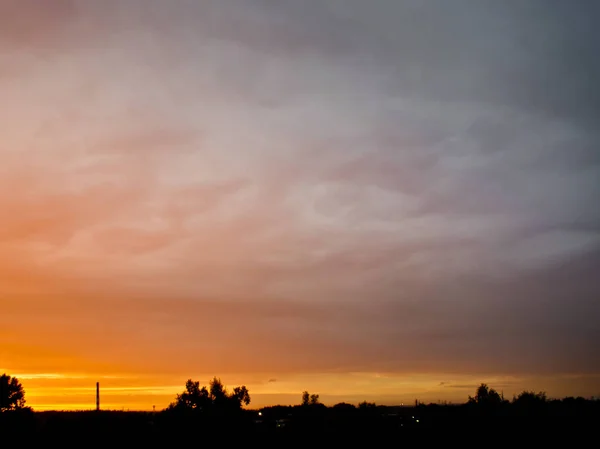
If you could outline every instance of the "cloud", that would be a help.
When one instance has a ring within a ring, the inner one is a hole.
[[[41,4],[34,0],[4,0],[0,6],[2,13],[2,18],[0,22],[1,35],[4,45],[23,45],[33,49],[41,47],[48,44],[52,45],[52,39],[60,35],[61,29],[65,22],[75,17],[76,11],[76,2],[72,0],[57,0],[51,7],[46,4]]]
[[[592,56],[592,6],[573,8],[558,4],[473,2],[341,2],[243,1],[165,3],[153,1],[99,4],[89,1],[62,2],[55,8],[33,8],[33,3],[5,2],[16,25],[32,19],[34,29],[0,25],[3,46],[17,55],[12,69],[0,76],[2,137],[0,176],[0,303],[10,316],[8,356],[14,363],[52,373],[63,364],[130,371],[204,369],[207,359],[214,371],[281,373],[322,371],[524,373],[599,372],[593,352],[598,335],[595,272],[600,246],[600,216],[593,204],[600,193],[596,94],[591,83],[599,69]],[[16,325],[27,321],[36,331],[28,336]],[[86,351],[102,342],[94,361]],[[37,361],[22,356],[26,350],[40,355]],[[189,362],[189,352],[206,354]]]

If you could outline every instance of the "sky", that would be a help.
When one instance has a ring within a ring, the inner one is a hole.
[[[0,371],[20,377],[33,409],[93,409],[96,381],[100,381],[104,408],[145,410],[166,407],[190,377],[205,384],[215,375],[231,386],[247,384],[254,406],[299,403],[302,391],[319,394],[325,403],[371,401],[383,404],[422,401],[464,402],[482,381],[510,396],[523,390],[544,390],[552,397],[600,395],[600,119],[598,2],[550,0],[172,0],[0,0]]]

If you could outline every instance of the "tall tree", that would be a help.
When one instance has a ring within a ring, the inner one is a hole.
[[[25,408],[25,392],[22,385],[17,378],[4,374],[0,378],[0,411],[12,410]]]
[[[244,386],[240,386],[242,387],[235,387],[232,396],[234,399],[238,404],[242,404],[249,405],[250,401],[251,401],[248,389]]]
[[[304,406],[305,406],[309,405],[310,401],[310,395],[307,390],[302,393],[302,400],[301,404]]]

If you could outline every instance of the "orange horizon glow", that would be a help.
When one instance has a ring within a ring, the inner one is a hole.
[[[253,409],[275,405],[299,405],[302,391],[306,390],[320,395],[321,402],[329,406],[342,402],[357,404],[363,401],[374,402],[380,405],[412,405],[416,401],[428,403],[464,403],[481,382],[486,383],[501,392],[508,400],[525,390],[535,390],[531,385],[537,385],[552,398],[560,398],[571,396],[585,396],[589,387],[586,383],[595,383],[597,379],[581,376],[563,376],[559,379],[552,378],[469,376],[445,375],[394,375],[378,373],[350,373],[342,374],[323,373],[308,375],[288,375],[278,379],[273,378],[256,382],[256,375],[247,382],[240,380],[245,376],[229,376],[221,378],[229,388],[244,384],[249,388],[252,400],[249,408]],[[49,410],[60,411],[95,410],[96,382],[100,382],[102,410],[159,411],[167,407],[184,388],[186,377],[174,378],[167,384],[168,377],[157,378],[116,375],[111,376],[38,373],[34,374],[14,373],[26,390],[27,405],[38,411]],[[213,376],[191,376],[206,386]],[[436,381],[441,377],[453,380],[444,382]]]

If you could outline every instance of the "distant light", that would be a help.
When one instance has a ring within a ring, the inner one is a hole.
[[[416,417],[412,416],[411,418],[414,419]]]
[[[262,416],[262,412],[258,412],[258,415],[261,416]]]
[[[419,423],[419,419],[416,419],[416,423]]]

